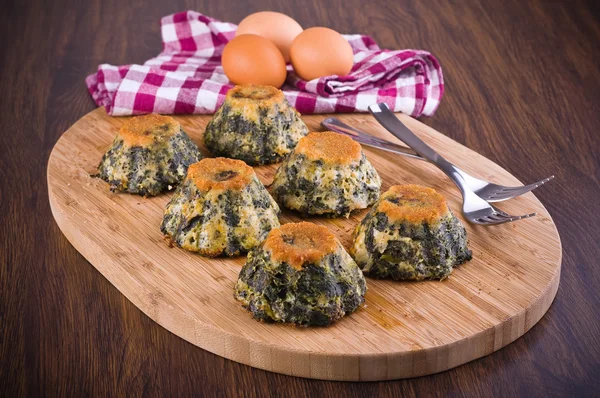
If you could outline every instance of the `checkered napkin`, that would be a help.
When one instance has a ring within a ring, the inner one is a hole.
[[[213,114],[223,102],[226,92],[233,86],[223,72],[220,60],[224,45],[235,36],[236,25],[222,22],[193,11],[187,11],[163,17],[161,21],[163,52],[141,65],[114,66],[106,64],[100,65],[96,73],[87,77],[86,82],[89,91],[98,106],[105,106],[109,115],[118,116],[152,113],[171,114]],[[436,111],[443,94],[443,80],[441,66],[429,52],[417,50],[403,50],[397,51],[381,50],[371,37],[359,35],[345,35],[354,52],[354,65],[349,76],[330,76],[308,81],[300,79],[288,64],[289,75],[282,89],[289,102],[301,113],[366,112],[368,105],[384,101],[390,108],[417,117],[423,115],[430,116]]]

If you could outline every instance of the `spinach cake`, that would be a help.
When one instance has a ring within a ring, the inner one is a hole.
[[[98,167],[98,177],[109,183],[111,191],[120,191],[147,196],[154,196],[178,184],[184,179],[189,165],[196,162],[202,157],[197,146],[182,129],[179,123],[171,117],[154,114],[150,114],[142,116],[134,117],[123,124],[110,147],[104,155]]]
[[[367,159],[360,146],[357,142],[344,135],[329,131],[327,132],[313,132],[300,139],[295,149],[284,161],[277,171],[270,190],[277,201],[285,207],[309,215],[348,216],[354,209],[363,209],[371,205],[379,198],[381,181],[377,172]]]
[[[234,291],[234,297],[259,320],[270,322],[283,322],[306,326],[313,325],[327,325],[356,310],[364,301],[366,285],[362,272],[334,235],[325,227],[306,222],[285,224],[271,231],[264,242],[248,254],[247,261],[240,272]]]
[[[262,242],[272,228],[279,227],[278,215],[279,207],[259,180],[251,167],[238,160],[222,158],[208,158],[193,164],[189,167],[187,176],[177,189],[166,207],[160,230],[170,242],[187,250],[197,252],[205,256],[214,257],[221,255],[233,256],[245,253]]]
[[[248,85],[239,85],[229,90],[222,106],[218,109],[213,118],[207,125],[204,136],[204,141],[207,148],[216,155],[240,159],[251,165],[259,165],[275,163],[281,161],[296,145],[299,139],[308,133],[306,126],[295,109],[289,105],[282,92],[274,87],[270,86]]]
[[[375,278],[391,278],[396,280],[446,279],[450,274],[454,266],[461,264],[471,259],[473,253],[468,249],[466,232],[463,226],[447,206],[445,198],[433,189],[414,185],[391,186],[372,208],[355,230],[353,237],[353,245],[350,251],[357,263],[366,275]]]

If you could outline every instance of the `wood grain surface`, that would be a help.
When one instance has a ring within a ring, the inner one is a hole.
[[[167,329],[194,344],[218,355],[258,368],[291,375],[317,379],[352,381],[390,380],[426,375],[443,371],[488,354],[514,341],[537,323],[552,303],[559,285],[562,253],[560,239],[550,216],[532,192],[501,205],[510,214],[536,213],[538,217],[488,228],[465,223],[474,259],[456,269],[447,280],[416,283],[367,279],[368,290],[364,304],[353,314],[326,328],[301,328],[255,322],[233,297],[232,290],[246,256],[210,259],[167,245],[159,229],[165,207],[172,193],[149,198],[109,192],[106,182],[90,176],[97,172],[97,165],[125,119],[111,117],[101,108],[86,115],[67,130],[54,147],[48,163],[48,189],[52,212],[61,230],[78,251],[144,313]],[[449,205],[463,222],[461,195],[452,182],[433,166],[367,147],[364,153],[382,177],[382,191],[399,184],[422,184],[432,187],[445,196]],[[410,117],[399,114],[405,124],[435,149],[469,173],[505,185],[519,185],[519,181],[496,164]],[[327,226],[349,250],[352,232],[368,210],[353,213],[349,218],[299,217],[298,213],[283,210],[280,219],[282,223],[307,220]],[[398,141],[368,114],[337,115],[343,122],[388,140]],[[177,116],[183,128],[208,156],[202,136],[211,115]],[[278,165],[255,167],[258,177],[267,186],[271,184]],[[320,122],[328,115],[304,115],[304,120],[310,131],[321,131]]]
[[[199,395],[300,396],[452,395],[457,396],[593,396],[600,388],[600,274],[599,270],[600,132],[600,18],[595,1],[468,1],[458,3],[436,0],[379,2],[365,8],[360,0],[287,2],[264,0],[248,2],[160,0],[19,1],[2,2],[0,17],[0,66],[0,118],[3,127],[0,148],[0,396],[80,396],[84,395],[181,396]],[[224,20],[238,22],[250,12],[268,9],[286,12],[306,27],[324,25],[345,32],[360,32],[371,35],[385,48],[425,48],[437,56],[443,67],[447,90],[436,115],[421,121],[499,164],[522,181],[533,181],[552,173],[558,177],[536,194],[552,216],[562,237],[563,267],[557,297],[545,317],[523,337],[492,355],[436,375],[392,382],[348,383],[307,380],[254,369],[201,350],[162,328],[140,311],[74,249],[53,220],[47,195],[46,168],[51,149],[65,130],[94,107],[82,80],[101,63],[125,64],[145,61],[160,51],[159,17],[166,14],[191,8]]]

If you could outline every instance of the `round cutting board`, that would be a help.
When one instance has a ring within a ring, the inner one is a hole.
[[[556,294],[560,278],[561,246],[556,228],[548,212],[532,193],[498,205],[509,214],[539,213],[537,217],[491,227],[484,227],[465,223],[474,259],[460,266],[444,281],[407,282],[367,279],[366,303],[354,313],[328,327],[305,328],[256,322],[233,298],[233,286],[245,258],[206,258],[165,244],[159,230],[163,209],[172,193],[150,198],[109,192],[107,183],[92,177],[103,153],[108,147],[125,119],[107,116],[103,109],[97,109],[82,118],[63,134],[53,149],[48,166],[49,199],[56,222],[76,249],[132,302],[151,318],[175,334],[200,347],[223,357],[255,367],[295,376],[335,380],[384,380],[419,376],[443,371],[491,353],[512,342],[532,327],[548,309]],[[382,177],[384,190],[395,184],[413,183],[431,187],[446,195],[449,205],[462,221],[460,194],[451,181],[431,164],[364,147],[365,153]],[[520,185],[519,181],[498,165],[406,115],[399,115],[405,124],[428,143],[466,171],[481,178],[508,185]],[[347,219],[309,218],[313,222],[327,226],[348,249],[352,230],[367,212],[363,210]],[[336,115],[344,122],[386,139],[397,141],[368,115]],[[202,143],[202,134],[210,116],[177,116],[188,135],[209,155]],[[271,182],[277,165],[254,168],[266,186]],[[319,124],[325,115],[303,116],[310,130],[320,130]],[[283,211],[281,223],[301,220],[296,213]]]

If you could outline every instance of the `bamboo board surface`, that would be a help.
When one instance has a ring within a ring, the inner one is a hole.
[[[218,355],[255,367],[285,374],[320,379],[367,381],[414,377],[443,371],[491,353],[512,342],[535,325],[551,305],[558,288],[562,255],[559,235],[548,212],[532,193],[497,206],[511,214],[539,213],[537,217],[491,227],[467,224],[462,216],[460,193],[449,179],[432,165],[366,147],[364,151],[383,179],[382,193],[392,185],[411,183],[432,187],[446,196],[449,205],[466,226],[474,259],[455,269],[446,281],[402,282],[367,279],[366,303],[354,313],[328,327],[304,328],[256,322],[233,298],[233,287],[245,257],[209,259],[165,244],[159,229],[163,210],[172,193],[150,198],[109,192],[107,182],[90,177],[125,119],[108,117],[102,107],[83,117],[62,135],[52,151],[48,165],[48,188],[52,212],[61,230],[77,250],[134,304],[157,323],[190,342]],[[435,149],[474,176],[507,185],[520,185],[519,181],[498,165],[406,115],[399,115],[406,125]],[[309,221],[328,226],[348,249],[352,232],[367,210],[339,219],[311,217]],[[368,114],[335,115],[344,122],[391,141],[397,141]],[[202,133],[211,115],[175,116],[205,155],[209,155],[202,143]],[[278,164],[254,168],[265,186],[270,184]],[[321,131],[319,124],[327,115],[311,115],[302,117],[311,131]],[[304,218],[283,209],[280,223],[297,222]]]

